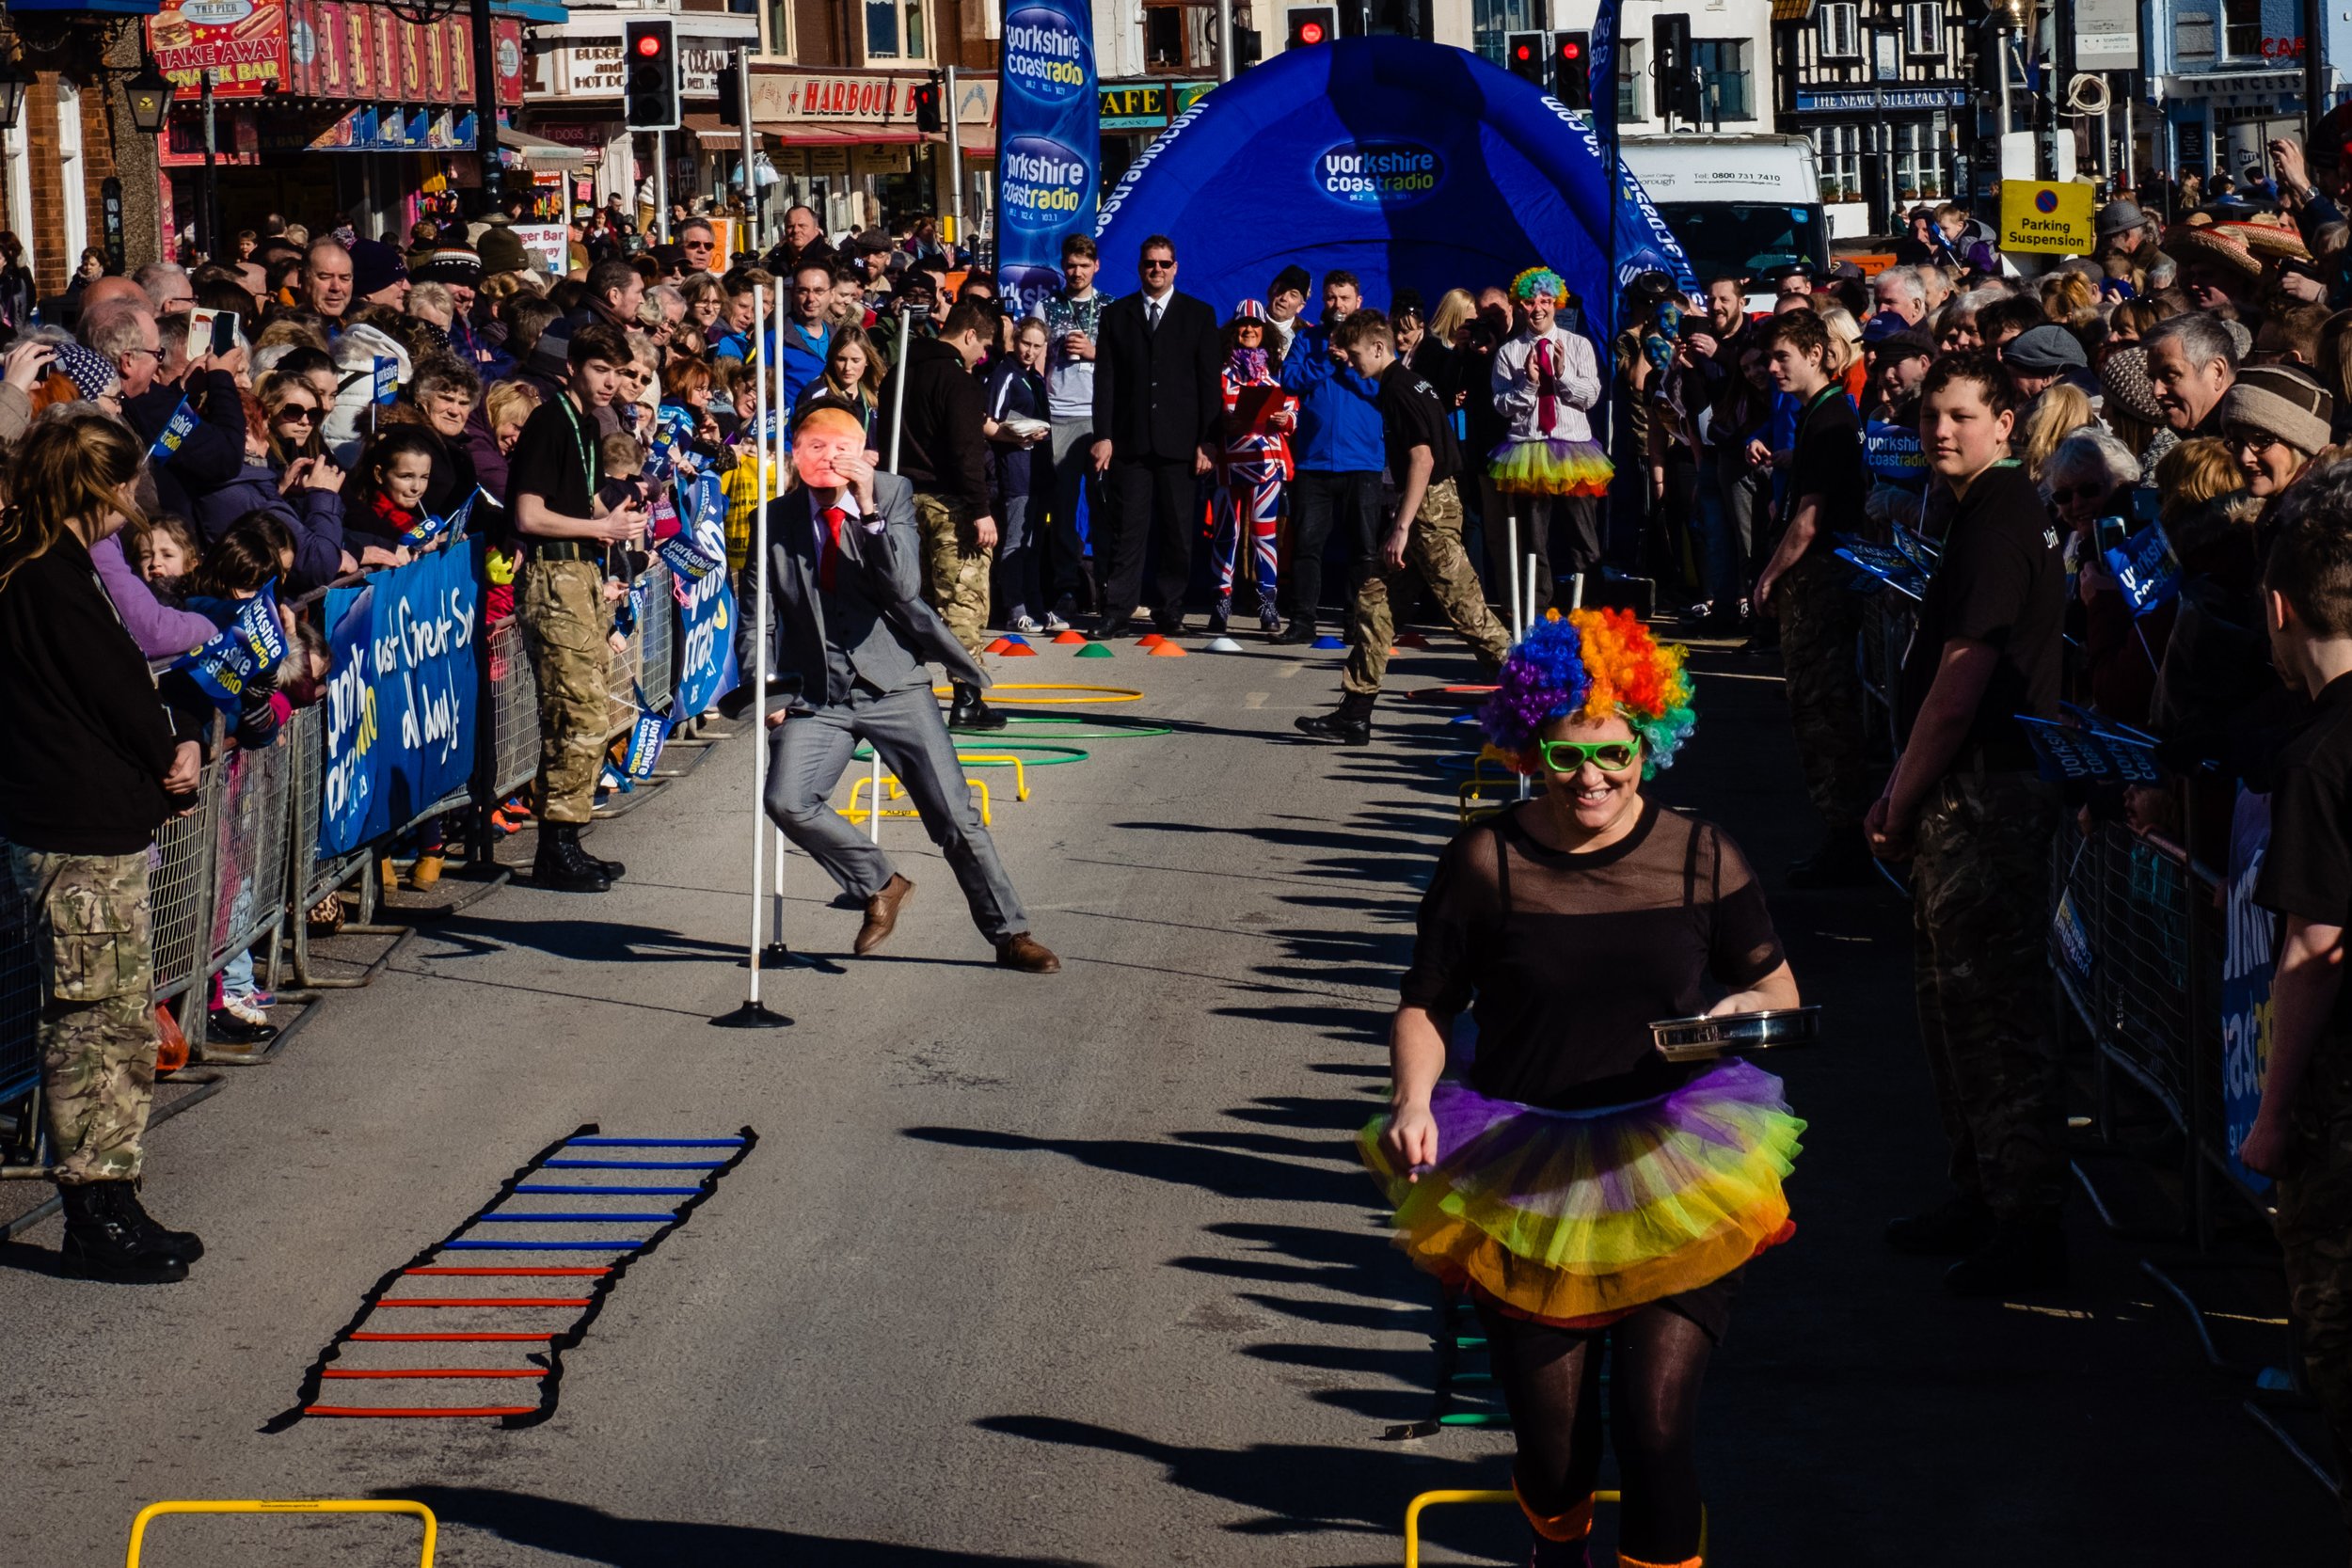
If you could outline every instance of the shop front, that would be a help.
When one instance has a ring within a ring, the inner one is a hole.
[[[1217,85],[1213,79],[1108,80],[1100,84],[1101,174],[1105,194],[1166,127]]]
[[[650,208],[650,184],[661,136],[628,131],[623,115],[624,23],[620,15],[580,13],[559,24],[532,29],[523,126],[533,135],[578,150],[594,164],[586,190],[573,192],[572,216],[618,194],[634,208]],[[757,17],[719,12],[676,12],[682,105],[688,124],[715,117],[720,77],[733,69],[736,50],[757,48]],[[706,155],[695,135],[685,130],[666,136],[669,163],[665,172],[670,199],[688,201],[723,194],[741,157],[723,162]]]
[[[946,163],[946,135],[917,128],[913,88],[932,79],[928,71],[764,70],[755,66],[752,92],[754,121],[780,179],[767,193],[767,211],[772,215],[788,203],[811,206],[829,233],[884,225],[916,214],[953,212]],[[997,83],[991,77],[959,77],[954,99],[967,227],[984,210],[988,160],[993,157]]]
[[[212,189],[221,234],[259,228],[271,214],[322,234],[346,222],[360,234],[402,241],[417,221],[459,216],[466,193],[482,185],[481,147],[496,142],[478,122],[472,26],[464,12],[436,16],[349,0],[202,0],[202,23],[192,22],[174,0],[150,23],[150,48],[176,93],[161,147],[166,231],[183,243],[193,241],[205,224],[206,116],[201,82],[206,70],[214,71]],[[522,97],[522,21],[495,15],[490,23],[499,103],[511,109]],[[238,6],[246,12],[225,28],[213,20]]]

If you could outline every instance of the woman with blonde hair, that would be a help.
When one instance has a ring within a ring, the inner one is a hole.
[[[1839,383],[1858,404],[1867,393],[1868,368],[1864,356],[1861,326],[1850,311],[1838,305],[1825,303],[1815,308],[1830,337],[1827,366],[1833,381]]]
[[[16,453],[9,505],[0,515],[0,657],[10,676],[0,684],[0,724],[9,738],[10,765],[0,772],[0,824],[5,824],[7,871],[30,926],[40,979],[43,1104],[54,1176],[66,1216],[59,1261],[67,1275],[133,1283],[177,1282],[204,1249],[196,1236],[164,1229],[143,1212],[136,1190],[156,1059],[149,853],[166,818],[194,804],[213,705],[183,671],[155,680],[101,587],[90,551],[139,513],[133,497],[146,446],[121,421],[97,411],[66,409],[36,420]],[[276,726],[264,694],[259,714]]]
[[[2073,383],[2057,382],[2044,390],[2030,405],[2018,437],[2018,453],[2031,477],[2040,482],[2043,477],[2043,468],[2059,444],[2074,432],[2096,423],[2088,394]]]
[[[1476,299],[1469,290],[1457,288],[1447,291],[1440,298],[1428,322],[1428,336],[1450,349],[1458,347],[1461,329],[1477,319]]]
[[[2042,309],[2048,320],[2058,325],[2079,328],[2096,320],[2098,315],[2097,293],[2089,277],[2081,272],[2069,269],[2042,278],[2039,291]]]

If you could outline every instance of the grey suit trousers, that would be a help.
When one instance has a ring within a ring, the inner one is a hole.
[[[846,705],[823,707],[788,720],[770,732],[771,762],[764,802],[767,813],[787,838],[816,860],[852,898],[870,899],[887,884],[897,868],[882,850],[830,806],[829,799],[860,739],[870,742],[887,769],[899,780],[964,893],[976,926],[993,944],[1029,929],[1026,916],[974,803],[937,702],[927,684],[882,695],[857,690]]]

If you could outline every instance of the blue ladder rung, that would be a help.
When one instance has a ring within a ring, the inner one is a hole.
[[[515,1193],[547,1196],[689,1196],[700,1195],[705,1189],[699,1186],[664,1187],[653,1186],[618,1186],[540,1184],[522,1184],[514,1189]]]
[[[740,1148],[745,1141],[739,1137],[661,1139],[656,1138],[611,1137],[599,1136],[569,1139],[565,1147],[628,1148]]]
[[[542,1168],[573,1169],[658,1170],[717,1170],[724,1168],[726,1162],[640,1162],[550,1159],[543,1164]]]
[[[584,1250],[612,1251],[631,1249],[644,1244],[644,1238],[597,1241],[532,1240],[522,1241],[458,1239],[440,1243],[444,1249],[532,1251],[542,1250]]]
[[[676,1217],[674,1212],[627,1213],[550,1212],[484,1213],[476,1217],[481,1223],[556,1223],[563,1224],[667,1223]]]

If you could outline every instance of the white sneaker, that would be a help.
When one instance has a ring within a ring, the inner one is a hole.
[[[1049,612],[1045,618],[1041,628],[1043,632],[1056,633],[1069,629],[1070,624],[1057,610]]]
[[[1039,632],[1041,628],[1034,618],[1025,613],[1012,618],[1007,625],[1007,630],[1017,633],[1027,634]]]
[[[250,1025],[267,1025],[270,1022],[267,1012],[256,1005],[252,999],[223,996],[221,1009],[244,1023]]]

